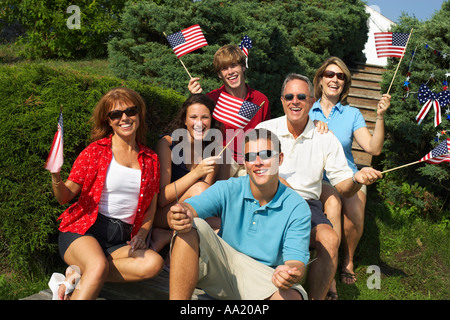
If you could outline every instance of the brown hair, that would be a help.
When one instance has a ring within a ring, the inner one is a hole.
[[[223,68],[231,65],[232,64],[236,63],[244,67],[245,67],[246,63],[246,56],[240,48],[236,45],[225,45],[218,50],[214,55],[213,65],[216,72],[217,73]]]
[[[138,112],[140,123],[136,133],[136,139],[139,143],[144,144],[146,143],[147,126],[146,123],[146,106],[144,100],[138,93],[131,89],[123,87],[119,87],[110,90],[102,97],[95,107],[91,120],[93,125],[90,138],[91,142],[101,139],[113,134],[113,130],[109,124],[108,119],[108,114],[117,104],[124,103],[130,103],[138,107]]]
[[[340,102],[344,105],[348,105],[347,99],[349,92],[351,84],[351,74],[348,68],[344,62],[340,58],[336,57],[330,57],[317,70],[313,81],[314,87],[314,94],[316,101],[322,97],[322,87],[320,83],[323,76],[323,72],[325,71],[328,66],[333,64],[337,66],[342,70],[345,75],[345,82],[343,90],[340,96]]]

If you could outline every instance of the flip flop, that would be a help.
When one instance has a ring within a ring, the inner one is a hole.
[[[349,272],[341,271],[340,274],[340,278],[342,283],[350,285],[356,283],[357,279],[355,274]],[[353,281],[351,282],[353,283],[347,283],[342,280],[344,279]]]
[[[338,296],[337,292],[329,291],[328,292],[326,296],[325,300],[338,300]]]

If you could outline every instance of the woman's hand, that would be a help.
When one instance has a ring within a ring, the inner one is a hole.
[[[213,172],[215,168],[217,159],[220,159],[220,156],[214,156],[203,159],[193,170],[198,176],[200,178],[204,177],[209,174]]]
[[[377,106],[377,117],[384,117],[384,115],[389,107],[390,107],[391,96],[388,94],[383,94],[383,95],[379,102]]]
[[[147,245],[145,239],[138,235],[137,233],[137,235],[133,237],[130,241],[127,241],[127,244],[131,246],[131,251],[133,252],[140,249],[147,249]]]

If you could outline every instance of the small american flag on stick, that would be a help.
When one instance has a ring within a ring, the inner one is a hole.
[[[444,162],[450,162],[450,139],[446,139],[435,148],[422,158],[420,160],[404,165],[391,169],[381,172],[382,174],[412,165],[419,163],[424,161],[431,164],[438,164]]]
[[[447,139],[442,142],[435,148],[422,158],[420,161],[424,161],[433,164],[438,164],[445,161],[450,163],[450,139]]]
[[[178,58],[182,57],[182,56],[198,49],[208,44],[199,25],[197,24],[183,30],[167,36],[167,40]]]
[[[378,58],[385,57],[397,57],[402,58],[410,35],[409,33],[383,32],[380,32],[378,33],[374,33],[375,39],[375,44]]]
[[[213,117],[217,120],[221,122],[230,126],[235,129],[240,129],[244,128],[258,111],[261,107],[253,103],[230,95],[224,92],[221,92],[213,112]]]
[[[51,149],[48,157],[46,163],[45,168],[51,172],[59,172],[64,160],[63,155],[63,115],[61,110],[58,120],[57,132],[55,133]]]

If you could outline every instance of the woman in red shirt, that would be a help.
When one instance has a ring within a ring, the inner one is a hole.
[[[114,88],[104,95],[96,106],[92,119],[91,143],[77,158],[66,182],[63,182],[59,172],[52,172],[52,185],[55,196],[60,204],[66,204],[80,194],[78,200],[61,215],[59,243],[60,253],[66,263],[79,268],[81,276],[74,272],[73,268],[67,268],[72,274],[59,286],[58,295],[60,299],[69,299],[67,288],[79,278],[80,284],[75,287],[70,299],[96,299],[105,281],[119,282],[144,280],[156,276],[163,268],[163,260],[159,254],[147,248],[146,239],[153,223],[156,207],[160,175],[158,158],[155,152],[144,146],[147,127],[145,123],[146,106],[139,94],[129,88]]]

